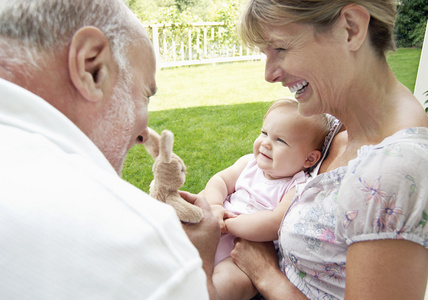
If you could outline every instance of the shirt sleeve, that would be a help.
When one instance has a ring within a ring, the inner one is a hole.
[[[383,147],[366,146],[361,149],[357,158],[349,164],[347,173],[343,179],[338,195],[337,226],[337,236],[342,238],[349,244],[360,241],[384,239],[403,239],[415,242],[427,248],[428,226],[426,226],[428,219],[428,147],[426,143],[408,142],[403,142],[389,144]]]

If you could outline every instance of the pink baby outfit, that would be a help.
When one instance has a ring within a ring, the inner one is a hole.
[[[308,177],[306,173],[301,171],[291,177],[274,180],[270,180],[265,177],[262,170],[258,166],[253,155],[247,165],[240,175],[236,183],[235,192],[227,197],[224,202],[224,208],[228,211],[232,212],[238,215],[243,214],[249,214],[264,210],[274,210],[278,205],[285,194],[297,184],[305,183]],[[230,256],[230,253],[233,248],[233,242],[235,236],[228,234],[222,234],[216,253],[215,264]]]

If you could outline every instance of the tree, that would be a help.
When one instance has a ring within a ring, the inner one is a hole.
[[[184,23],[202,21],[206,21],[209,19],[212,8],[212,2],[209,0],[128,0],[128,5],[141,21],[146,24],[163,23],[182,23],[181,19]]]
[[[144,24],[149,26],[155,24],[172,24],[167,31],[172,35],[167,38],[179,37],[186,35],[192,22],[223,22],[225,30],[220,33],[216,37],[216,43],[227,46],[237,44],[238,38],[236,32],[236,26],[238,18],[239,8],[248,0],[127,0],[128,5],[141,21]]]
[[[395,32],[397,44],[397,46],[402,47],[409,47],[416,46],[421,47],[424,39],[425,30],[427,25],[428,13],[428,0],[401,0],[398,5],[398,14],[396,22]]]

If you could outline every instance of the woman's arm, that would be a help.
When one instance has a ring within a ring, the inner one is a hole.
[[[288,208],[295,193],[295,187],[285,194],[277,207],[273,211],[269,210],[261,211],[247,215],[240,215],[236,217],[225,220],[227,232],[235,236],[248,240],[261,242],[277,240],[278,238],[278,231],[284,215]]]
[[[346,281],[345,298],[348,299],[418,299],[423,300],[428,279],[428,250],[416,243],[404,240],[377,240],[353,243],[348,249],[346,267]]]
[[[253,242],[237,238],[235,241],[235,246],[231,253],[231,256],[236,265],[249,277],[256,288],[263,296],[266,300],[275,300],[292,299],[294,300],[307,299],[288,279],[280,270],[277,255],[274,246],[272,242],[266,242],[262,243],[258,242]]]

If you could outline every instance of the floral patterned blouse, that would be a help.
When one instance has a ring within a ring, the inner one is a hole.
[[[350,161],[348,165],[316,176],[305,185],[297,186],[294,200],[282,222],[279,234],[280,248],[280,266],[291,282],[310,299],[344,299],[346,257],[348,246],[354,242],[383,239],[406,239],[428,248],[428,174],[428,128],[410,128],[396,133],[377,145],[364,146],[359,150],[357,158]],[[339,128],[340,124],[336,123],[334,127]]]

